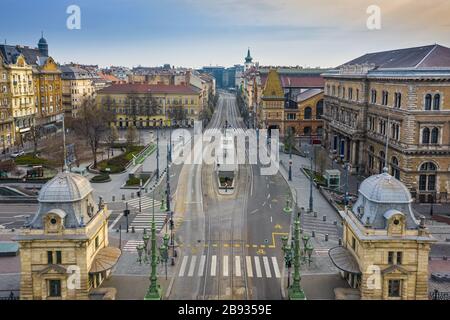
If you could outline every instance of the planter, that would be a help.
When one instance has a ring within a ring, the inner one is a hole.
[[[99,176],[95,176],[92,178],[90,180],[91,183],[104,183],[111,182],[111,179],[109,175],[97,175]]]

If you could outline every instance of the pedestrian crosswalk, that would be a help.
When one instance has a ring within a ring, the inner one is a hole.
[[[126,242],[126,243],[122,249],[123,251],[130,252],[137,252],[136,248],[138,245],[142,245],[144,244],[143,240],[130,240]]]
[[[231,257],[227,255],[221,256],[213,255],[209,258],[205,255],[198,256],[196,255],[192,256],[186,255],[182,258],[178,276],[181,277],[207,276],[214,277],[218,276],[225,277],[244,277],[242,276],[261,278],[281,278],[280,266],[275,256],[270,257],[266,256],[244,256],[246,257],[237,256]]]
[[[153,203],[153,199],[149,197],[145,196],[142,196],[141,199],[137,198],[132,199],[126,202],[128,205],[136,209],[139,209],[139,201],[141,201],[141,209],[144,210],[155,207],[155,209],[160,207],[161,203],[161,201],[155,200]]]

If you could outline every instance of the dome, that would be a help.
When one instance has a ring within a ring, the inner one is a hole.
[[[45,38],[43,37],[41,37],[38,43],[38,45],[47,45],[47,42]]]
[[[408,203],[413,202],[409,191],[404,184],[395,178],[390,175],[386,172],[383,173],[378,175],[372,176],[363,181],[361,184],[359,191],[365,198],[371,201],[378,203]]]
[[[68,172],[64,172],[59,174],[43,186],[39,194],[38,200],[39,202],[60,203],[73,202],[81,200],[87,197],[93,190],[93,189],[88,180],[80,175]]]

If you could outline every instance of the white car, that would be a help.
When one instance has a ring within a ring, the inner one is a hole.
[[[23,151],[16,151],[18,152],[14,152],[11,154],[11,158],[15,158],[25,155],[25,152]]]

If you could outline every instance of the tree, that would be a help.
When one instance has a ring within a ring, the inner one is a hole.
[[[91,150],[94,162],[93,166],[97,169],[97,152],[100,146],[100,142],[108,131],[110,123],[112,120],[112,114],[103,108],[97,107],[92,100],[84,100],[80,109],[79,115],[74,124],[75,131],[80,135],[86,138],[88,144]]]
[[[39,128],[36,127],[36,125],[33,125],[31,128],[31,135],[33,143],[33,154],[36,155],[38,151],[38,144],[39,140],[41,137],[41,133],[39,129]]]
[[[113,156],[113,150],[115,142],[119,139],[119,134],[118,130],[116,126],[112,125],[109,129],[106,135],[106,140],[108,144],[110,147],[111,152],[111,156]],[[110,152],[108,152],[108,160],[109,158]]]
[[[172,120],[176,120],[178,124],[183,121],[187,118],[187,113],[183,106],[182,105],[178,105],[178,106],[171,107],[168,111],[169,118]]]
[[[138,138],[138,132],[136,127],[134,126],[132,126],[127,129],[126,136],[127,146],[129,147],[135,145],[136,141]]]

